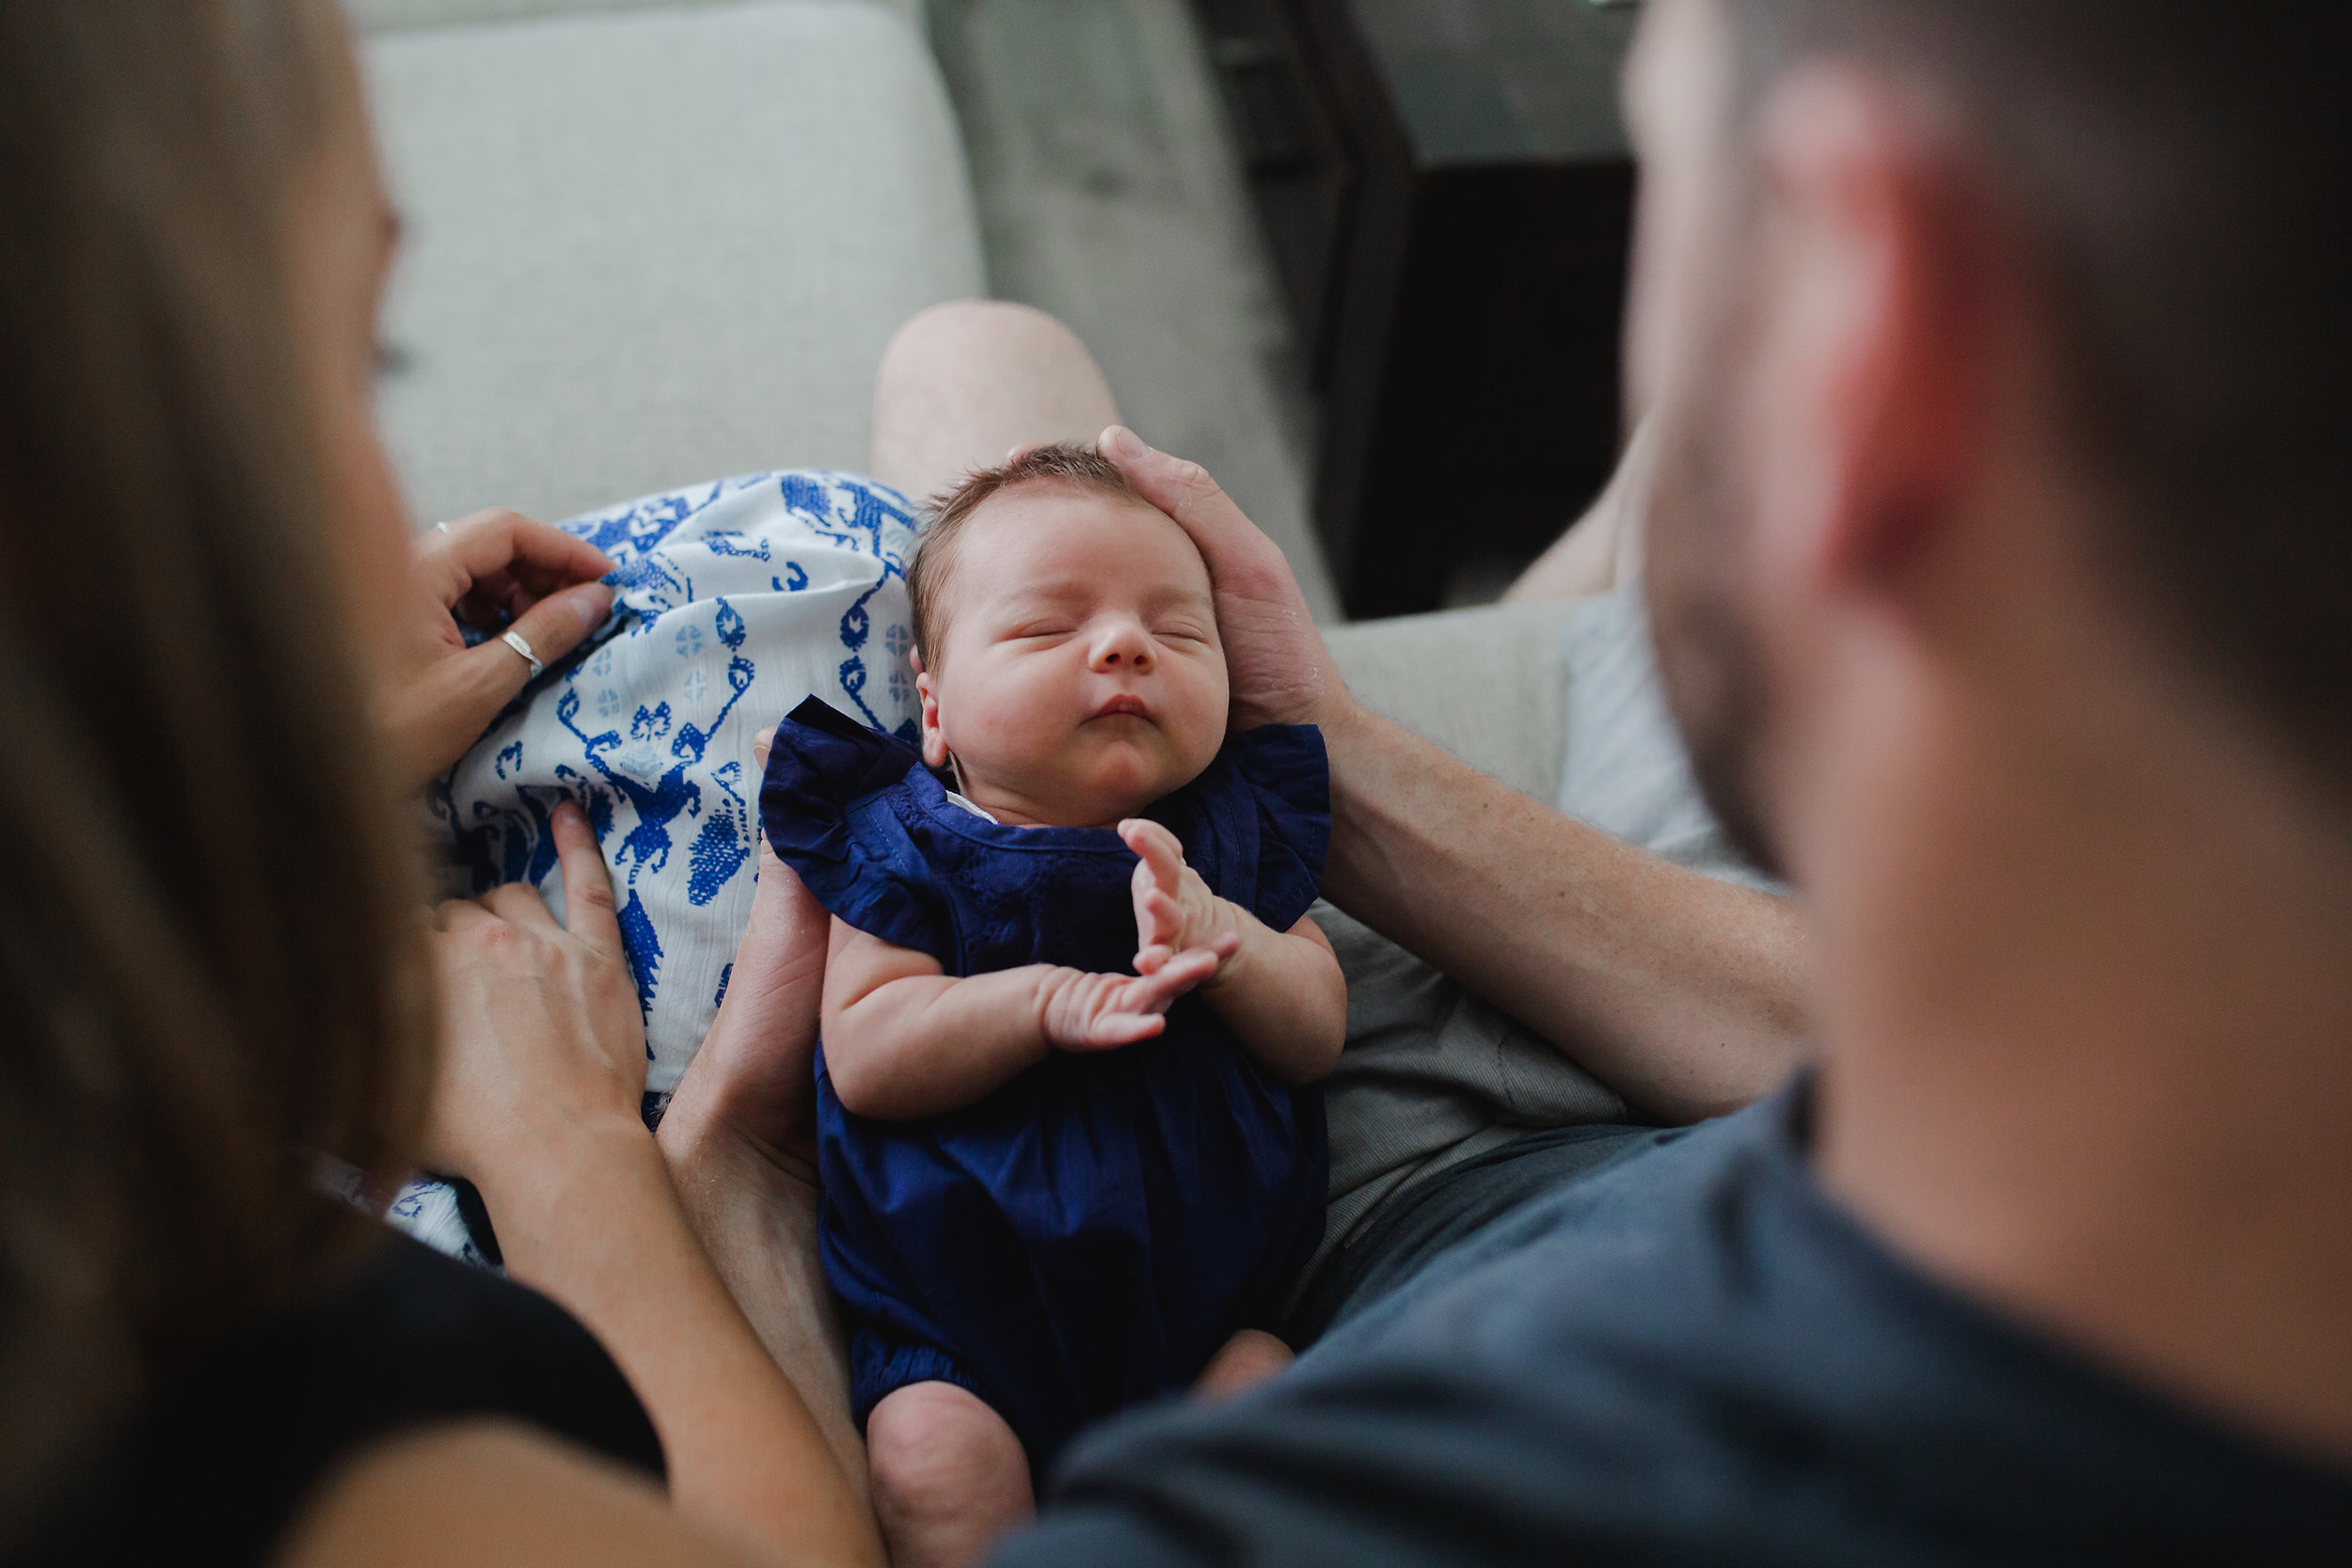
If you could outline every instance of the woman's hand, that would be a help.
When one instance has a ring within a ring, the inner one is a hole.
[[[596,580],[615,565],[598,549],[553,527],[509,511],[492,509],[424,533],[415,546],[416,578],[401,655],[377,701],[379,718],[389,736],[404,788],[417,788],[453,765],[531,677],[531,666],[518,651],[498,638],[469,649],[459,629],[459,620],[482,631],[518,633],[544,666],[573,651],[610,613],[613,593]]]
[[[437,1167],[484,1182],[492,1175],[538,1158],[552,1143],[582,1130],[602,1133],[621,1126],[644,1134],[639,1114],[647,1067],[643,1016],[621,941],[609,877],[594,835],[578,806],[565,801],[552,819],[564,886],[565,922],[560,926],[532,888],[519,883],[501,887],[480,901],[453,900],[439,907],[434,945],[443,982],[446,1037],[428,1135],[428,1156]]]

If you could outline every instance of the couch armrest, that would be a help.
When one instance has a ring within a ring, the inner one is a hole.
[[[1548,803],[1557,800],[1563,767],[1567,670],[1562,636],[1574,601],[1489,607],[1358,624],[1327,630],[1326,638],[1349,687],[1363,703],[1500,781]]]

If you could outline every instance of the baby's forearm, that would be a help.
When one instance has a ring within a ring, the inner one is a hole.
[[[857,1115],[884,1120],[908,1120],[944,1114],[971,1105],[1051,1053],[1043,1021],[1054,993],[1075,971],[1033,965],[962,978],[935,975],[907,976],[882,984],[825,1021],[823,1042],[827,1071],[845,1108]]]
[[[1241,940],[1240,950],[1200,992],[1261,1067],[1281,1082],[1298,1085],[1320,1080],[1337,1065],[1346,1033],[1346,988],[1337,958],[1318,929],[1304,918],[1291,932],[1277,932],[1237,908],[1232,924]]]

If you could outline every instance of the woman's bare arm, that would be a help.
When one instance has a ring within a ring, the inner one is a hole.
[[[801,1394],[769,1356],[694,1238],[656,1144],[637,1114],[644,1080],[643,1020],[623,956],[609,882],[593,835],[575,807],[556,814],[570,929],[558,926],[532,889],[510,885],[483,902],[443,905],[437,940],[451,1028],[432,1127],[435,1162],[478,1182],[501,1236],[510,1274],[562,1302],[597,1336],[645,1403],[669,1458],[672,1498],[680,1511],[774,1561],[879,1565],[882,1555],[869,1514]]]
[[[463,1560],[527,1568],[635,1568],[651,1562],[694,1568],[744,1568],[792,1561],[684,1518],[646,1478],[527,1428],[501,1421],[469,1421],[402,1434],[357,1457],[326,1481],[291,1528],[275,1559],[279,1568],[409,1568],[417,1564]]]

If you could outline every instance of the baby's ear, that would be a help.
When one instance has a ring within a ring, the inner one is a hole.
[[[947,766],[948,749],[939,721],[939,708],[932,678],[928,673],[921,673],[918,659],[916,687],[920,706],[920,751],[926,766],[935,769]]]

